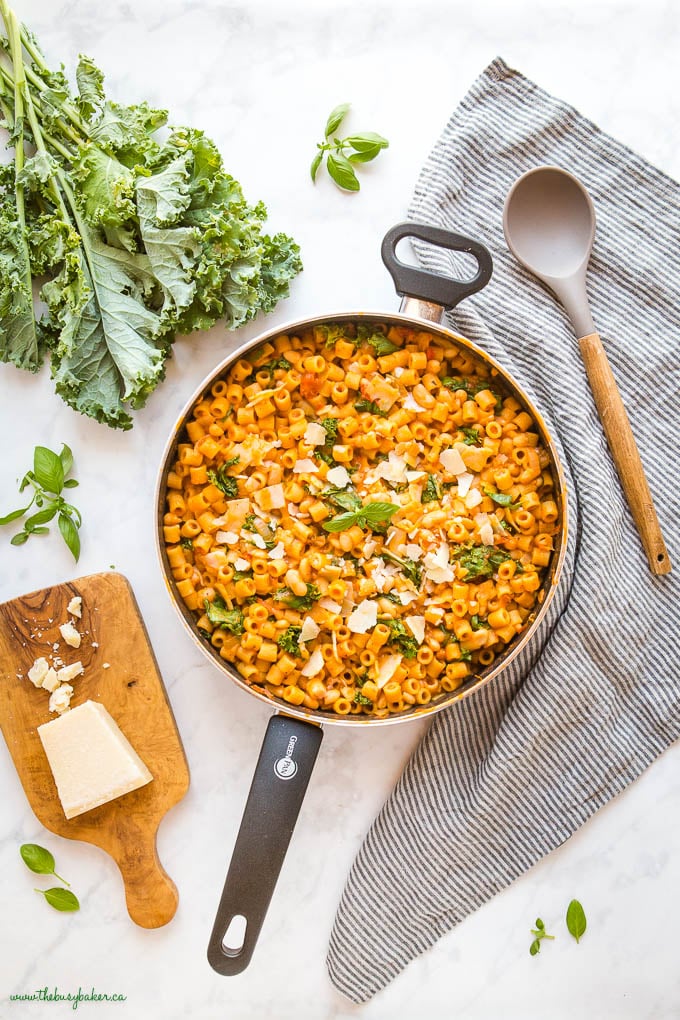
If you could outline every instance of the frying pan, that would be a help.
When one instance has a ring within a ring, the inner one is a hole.
[[[374,727],[406,723],[436,713],[469,696],[491,681],[532,640],[553,596],[560,575],[566,549],[567,517],[564,475],[553,442],[537,409],[501,365],[465,338],[440,325],[442,313],[485,286],[492,274],[491,255],[480,242],[432,226],[409,222],[392,227],[383,240],[381,255],[403,300],[399,313],[346,312],[325,314],[279,326],[241,345],[204,380],[184,409],[164,452],[156,493],[157,518],[156,537],[158,552],[172,601],[199,648],[244,691],[275,710],[266,731],[208,947],[208,962],[219,974],[234,975],[245,969],[251,958],[285,856],[322,739],[322,725],[345,725],[359,731]],[[492,664],[470,678],[457,690],[437,696],[426,706],[415,706],[397,715],[376,718],[366,714],[340,716],[330,712],[293,706],[249,685],[233,666],[220,657],[216,649],[200,637],[195,620],[176,590],[163,539],[163,521],[168,473],[175,461],[178,443],[186,441],[185,426],[197,401],[239,358],[280,334],[295,335],[322,323],[378,321],[391,325],[423,328],[487,364],[532,418],[549,458],[562,527],[539,593],[535,614],[529,625]],[[405,237],[414,237],[442,248],[471,255],[477,261],[477,274],[470,280],[451,279],[405,264],[396,257],[396,246]]]

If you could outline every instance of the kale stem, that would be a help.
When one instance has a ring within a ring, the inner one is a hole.
[[[29,251],[27,238],[23,184],[20,179],[24,164],[23,99],[23,90],[25,86],[21,45],[16,17],[7,5],[6,0],[0,0],[0,9],[6,28],[14,74],[14,104],[15,162],[15,196],[18,222],[20,227],[20,236],[19,241],[24,263],[22,269],[24,297],[26,309],[30,316],[34,338],[36,337],[35,316],[33,303],[32,280]]]
[[[35,46],[24,25],[20,25],[20,32],[21,42],[35,65],[44,73],[48,75],[52,73],[45,63],[42,54]],[[77,112],[70,103],[66,102],[61,105],[64,112],[72,123],[83,135],[88,136],[88,129]],[[42,91],[49,87],[29,66],[26,70],[27,77]],[[82,140],[73,135],[73,140],[77,140],[82,145]],[[63,128],[71,130],[64,123]]]

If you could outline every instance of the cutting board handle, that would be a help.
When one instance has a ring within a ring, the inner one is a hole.
[[[113,857],[119,867],[124,883],[127,909],[130,917],[139,926],[149,929],[162,927],[172,919],[176,912],[179,900],[177,888],[162,866],[157,853],[155,829],[152,835],[139,829],[137,839],[127,830],[125,843],[116,842],[103,848]]]

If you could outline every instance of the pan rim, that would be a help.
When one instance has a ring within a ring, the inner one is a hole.
[[[367,309],[363,310],[344,310],[289,320],[274,326],[239,345],[209,372],[189,397],[176,421],[163,450],[154,493],[154,531],[156,551],[162,575],[171,603],[195,643],[206,657],[245,693],[258,699],[276,713],[285,714],[315,725],[345,725],[360,729],[370,724],[375,727],[423,720],[471,696],[501,674],[529,643],[540,626],[557,589],[565,561],[570,526],[566,478],[556,446],[541,414],[508,371],[474,342],[443,324],[399,312]],[[545,596],[531,624],[517,636],[516,643],[474,681],[474,676],[459,689],[424,706],[415,707],[407,712],[380,717],[363,714],[343,716],[327,711],[304,709],[278,700],[247,684],[232,664],[220,657],[216,649],[206,644],[190,621],[190,610],[184,610],[174,588],[162,538],[165,486],[170,460],[192,408],[208,387],[242,356],[276,336],[328,322],[368,320],[390,322],[440,334],[467,348],[473,355],[492,367],[502,377],[510,392],[517,395],[538,426],[542,441],[550,453],[553,468],[556,472],[560,512],[560,540],[541,588]]]

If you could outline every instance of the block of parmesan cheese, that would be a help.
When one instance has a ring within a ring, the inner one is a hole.
[[[102,704],[89,700],[81,705],[38,727],[38,733],[49,762],[66,818],[70,819],[150,783],[153,776]]]

